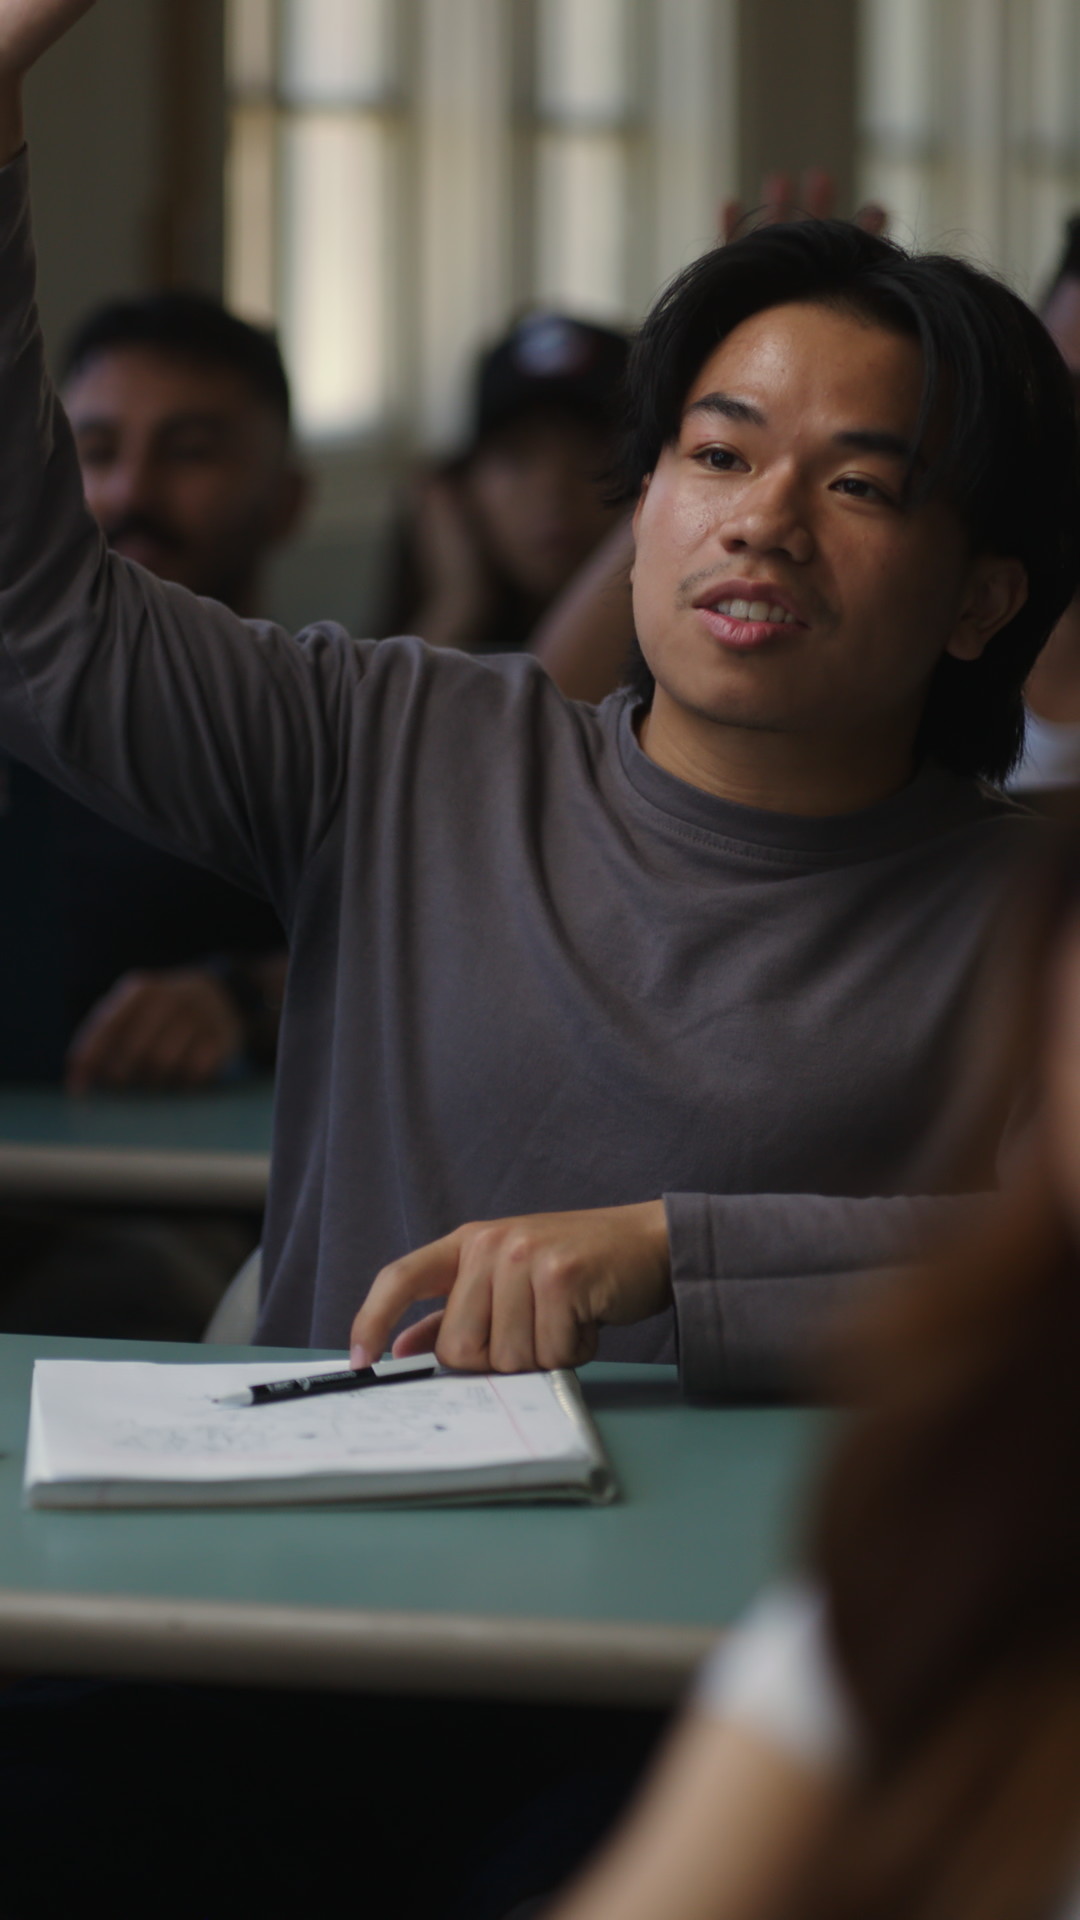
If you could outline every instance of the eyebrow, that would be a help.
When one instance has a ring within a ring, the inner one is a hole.
[[[842,430],[833,437],[834,443],[853,450],[886,455],[910,464],[915,459],[916,450],[904,436],[884,429],[853,429]],[[767,417],[762,410],[749,402],[722,391],[715,391],[700,397],[686,409],[687,416],[699,413],[714,414],[736,422],[765,428],[768,424]]]
[[[158,434],[193,428],[218,432],[228,429],[231,423],[224,413],[195,409],[169,414],[155,424],[155,430]],[[121,423],[120,412],[88,414],[80,417],[76,412],[72,420],[73,429],[78,434],[90,432],[114,432]]]
[[[737,422],[763,427],[767,425],[766,416],[761,410],[750,403],[723,392],[717,391],[705,395],[692,403],[686,410],[687,416],[698,413],[717,414]]]

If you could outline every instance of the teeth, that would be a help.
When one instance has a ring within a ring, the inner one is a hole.
[[[777,624],[794,622],[795,616],[779,605],[771,605],[763,600],[747,601],[738,597],[719,601],[714,604],[714,610],[725,613],[736,619]]]

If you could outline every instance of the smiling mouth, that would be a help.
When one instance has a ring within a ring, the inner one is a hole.
[[[743,594],[717,592],[715,597],[700,598],[696,604],[697,619],[714,643],[726,652],[747,654],[782,644],[797,633],[806,631],[807,623],[784,604],[764,597],[749,599]]]
[[[725,615],[733,620],[758,625],[802,624],[795,615],[782,605],[761,599],[750,601],[737,597],[723,597],[705,604],[703,611]]]

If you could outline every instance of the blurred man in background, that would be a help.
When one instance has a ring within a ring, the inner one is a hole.
[[[272,905],[89,812],[21,764],[7,767],[0,853],[10,935],[0,960],[0,1070],[12,1078],[65,1078],[70,1090],[198,1088],[244,1066],[272,1067],[286,965],[284,934]],[[111,547],[160,576],[249,615],[258,610],[261,571],[271,550],[292,532],[303,506],[304,482],[291,444],[289,387],[276,342],[203,295],[167,292],[111,303],[88,316],[69,343],[63,370],[64,399],[74,426],[86,498]],[[197,1337],[226,1283],[257,1237],[257,1222],[51,1214],[22,1209],[0,1217],[4,1262],[3,1325],[32,1330]],[[28,876],[22,890],[6,884],[20,870]]]
[[[87,501],[112,547],[159,575],[248,615],[257,612],[261,570],[270,551],[292,532],[302,507],[304,484],[291,447],[289,387],[275,341],[203,295],[163,292],[110,305],[90,315],[69,344],[63,397],[74,426]],[[284,972],[284,938],[273,910],[206,872],[134,838],[57,795],[57,835],[70,939],[69,1008],[78,1025],[67,1061],[72,1086],[204,1085],[245,1055],[261,1066],[272,1062]]]

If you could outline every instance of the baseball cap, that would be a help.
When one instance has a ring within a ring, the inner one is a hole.
[[[475,382],[472,443],[524,413],[550,406],[581,414],[611,428],[618,422],[629,343],[624,333],[554,312],[540,311],[528,313],[479,360]]]

